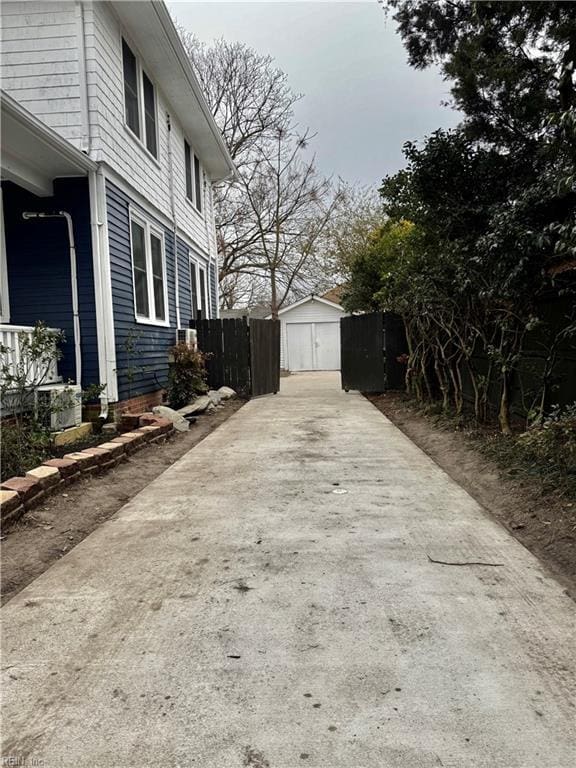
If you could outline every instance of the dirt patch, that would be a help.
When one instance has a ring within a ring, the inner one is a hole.
[[[235,399],[224,402],[221,408],[201,416],[189,432],[172,435],[166,443],[146,446],[106,475],[84,478],[47,499],[43,505],[30,511],[12,528],[6,532],[1,544],[2,565],[1,580],[1,603],[5,603],[86,537],[102,523],[110,518],[126,503],[166,469],[243,406],[244,400]]]
[[[567,589],[572,598],[576,600],[576,503],[565,497],[546,490],[541,481],[511,476],[494,461],[483,455],[473,439],[465,432],[439,426],[413,407],[404,395],[397,393],[387,393],[382,395],[366,395],[368,399],[457,482],[519,541],[542,561],[554,575]]]

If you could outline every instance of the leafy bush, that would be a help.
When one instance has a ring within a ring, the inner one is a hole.
[[[199,351],[193,349],[184,343],[178,343],[170,351],[173,362],[170,370],[168,388],[168,399],[172,408],[179,408],[191,402],[195,397],[208,391],[207,380],[207,374],[205,364],[205,355]]]
[[[27,420],[18,423],[14,422],[3,424],[2,429],[1,449],[0,456],[2,481],[12,477],[25,474],[25,472],[39,465],[51,456],[51,438],[50,431],[32,420]]]
[[[533,457],[547,464],[559,466],[564,472],[576,474],[576,403],[563,408],[555,407],[549,416],[544,419],[541,425],[532,428],[525,432],[517,438],[517,444],[524,452],[528,458]]]

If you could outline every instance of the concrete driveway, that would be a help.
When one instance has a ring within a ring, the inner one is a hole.
[[[472,499],[359,394],[342,394],[336,374],[306,374],[283,379],[281,395],[253,400],[3,608],[3,756],[21,759],[17,765],[89,767],[316,768],[573,768],[576,760],[573,691],[574,605],[533,556],[483,513]],[[502,564],[457,566],[432,563],[429,559]]]

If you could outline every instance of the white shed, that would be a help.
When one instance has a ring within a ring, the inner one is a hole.
[[[340,319],[348,314],[341,306],[320,296],[311,295],[279,311],[279,318],[281,325],[281,367],[291,371],[326,370],[340,370]]]

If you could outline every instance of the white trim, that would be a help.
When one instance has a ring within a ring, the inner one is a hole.
[[[188,249],[188,279],[190,294],[191,317],[192,321],[197,319],[194,312],[194,307],[192,301],[192,288],[191,284],[192,274],[192,266],[194,269],[194,280],[196,291],[195,290],[196,300],[196,310],[201,309],[200,304],[201,300],[199,288],[198,262],[190,249]]]
[[[168,302],[165,244],[165,233],[155,225],[130,206],[129,211],[129,234],[132,269],[132,278],[134,309],[134,318],[137,323],[162,327],[170,327],[170,310]],[[138,314],[137,308],[134,272],[134,259],[132,237],[132,225],[133,221],[144,230],[144,248],[145,254],[148,301],[148,315]],[[163,283],[164,309],[165,316],[164,320],[158,319],[156,313],[151,241],[152,236],[159,240],[161,245],[162,277]]]
[[[198,270],[197,274],[198,284],[200,287],[200,304],[199,308],[202,312],[203,319],[210,319],[211,316],[210,297],[208,290],[208,270],[209,264],[204,265],[198,265]],[[199,271],[202,270],[204,278],[203,282]],[[204,298],[206,298],[206,302],[207,306],[205,306]]]
[[[314,294],[312,294],[298,301],[279,310],[278,314],[279,316],[310,301],[317,301],[340,311],[344,314],[346,314],[346,312],[342,306]],[[273,316],[269,314],[265,319],[269,319]]]
[[[100,394],[102,410],[107,412],[107,405],[109,397],[108,387],[109,387],[106,357],[105,311],[102,285],[100,239],[99,233],[100,223],[98,213],[97,194],[97,181],[95,172],[90,172],[89,177],[89,194],[92,250],[96,322],[96,334],[98,357],[99,384],[106,387]]]
[[[7,265],[4,222],[3,201],[3,194],[1,186],[0,189],[0,268],[1,272],[0,279],[1,303],[0,323],[10,323],[10,310],[9,289]]]
[[[200,218],[205,219],[205,200],[203,199],[204,177],[204,169],[199,155],[196,151],[192,141],[184,134],[184,199],[192,208]],[[192,199],[187,195],[187,181],[186,144],[190,152],[190,173],[192,189]],[[198,160],[200,177],[199,182],[200,194],[200,198],[197,197],[197,182],[195,167],[195,160]],[[200,201],[200,207],[198,207],[198,201]]]
[[[105,175],[101,167],[97,171],[95,186],[98,236],[99,240],[99,272],[102,307],[102,324],[97,333],[102,333],[104,342],[105,366],[108,402],[118,402],[118,387],[116,353],[116,344],[111,275],[107,207]]]
[[[106,178],[119,189],[129,197],[134,204],[144,211],[144,214],[156,220],[156,223],[162,225],[168,230],[172,232],[174,228],[174,221],[168,216],[156,207],[124,179],[118,175],[112,167],[103,162],[102,167]],[[205,255],[206,260],[209,260],[209,251],[197,242],[185,231],[177,224],[176,234],[187,246]]]
[[[20,124],[23,130],[27,131],[61,157],[83,173],[97,169],[97,164],[60,135],[29,112],[4,91],[1,91],[1,111]]]

